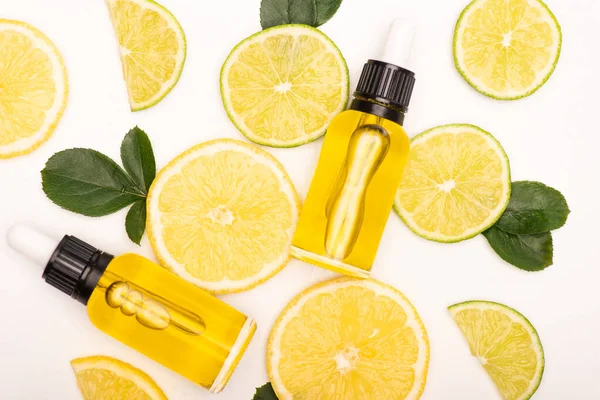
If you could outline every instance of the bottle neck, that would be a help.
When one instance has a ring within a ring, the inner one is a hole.
[[[114,259],[113,255],[103,252],[99,252],[96,259],[89,263],[78,283],[75,293],[71,297],[83,304],[86,305],[94,290],[97,286],[101,278],[109,264]]]
[[[387,104],[367,97],[357,96],[351,101],[350,109],[374,115],[387,119],[402,126],[404,122],[405,112],[401,109],[390,104]]]

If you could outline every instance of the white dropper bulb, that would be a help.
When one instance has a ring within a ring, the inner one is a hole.
[[[407,68],[416,32],[414,24],[410,20],[399,18],[394,20],[389,30],[382,55],[378,60],[398,66]]]
[[[58,241],[24,224],[15,224],[7,232],[6,239],[10,247],[28,258],[43,268],[45,268],[57,247]]]

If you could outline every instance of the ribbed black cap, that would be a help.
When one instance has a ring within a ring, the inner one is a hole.
[[[395,65],[375,60],[369,60],[364,67],[356,90],[353,95],[363,97],[385,104],[401,109],[404,113],[408,110],[415,82],[415,75],[413,72]]]
[[[73,236],[66,235],[62,240],[54,252],[46,267],[42,276],[48,284],[68,295],[83,304],[86,304],[106,268],[114,257],[110,254],[104,252]]]
[[[47,283],[66,294],[72,297],[76,297],[76,289],[85,271],[95,257],[97,257],[98,249],[72,236],[65,236],[58,246],[48,263],[42,276]]]

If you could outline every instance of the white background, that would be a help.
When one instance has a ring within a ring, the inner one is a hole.
[[[555,74],[537,94],[512,103],[487,99],[468,86],[454,69],[451,46],[455,21],[468,0],[345,0],[338,14],[322,28],[341,48],[351,71],[353,88],[364,61],[377,55],[378,42],[392,17],[412,17],[419,27],[411,68],[417,72],[417,86],[405,127],[410,135],[443,123],[463,122],[477,124],[497,136],[510,157],[514,180],[539,180],[564,192],[573,212],[566,226],[555,234],[555,265],[543,272],[527,274],[506,264],[496,256],[481,236],[461,244],[441,245],[416,237],[392,214],[374,268],[374,276],[400,289],[410,298],[422,316],[431,340],[431,363],[424,399],[495,399],[499,397],[445,309],[448,305],[465,300],[488,299],[508,304],[526,315],[539,331],[546,354],[546,372],[535,399],[600,399],[600,292],[598,184],[600,141],[600,81],[600,0],[547,0],[563,28],[563,51]],[[123,226],[125,211],[96,220],[65,212],[46,199],[41,189],[39,172],[52,154],[67,147],[92,147],[116,159],[122,137],[135,123],[147,131],[153,143],[159,168],[193,144],[220,137],[243,138],[225,116],[219,92],[219,70],[231,48],[241,40],[259,30],[259,0],[162,0],[182,24],[188,38],[188,57],[181,79],[169,96],[151,110],[130,113],[115,39],[103,0],[0,0],[0,18],[24,20],[39,28],[57,44],[65,59],[71,84],[67,110],[52,139],[31,155],[0,162],[0,238],[12,223],[28,222],[55,236],[70,232],[114,254],[133,251],[154,258],[146,237],[140,249],[128,240]],[[84,307],[42,282],[40,272],[0,241],[0,397],[4,399],[79,399],[79,395],[69,361],[78,356],[102,354],[118,357],[148,372],[172,399],[210,399],[212,395],[98,331],[90,324]],[[278,313],[293,296],[329,274],[294,260],[279,275],[250,292],[222,297],[228,302],[258,320],[259,331],[220,399],[251,400],[255,387],[266,383],[265,348],[269,331]],[[270,150],[285,166],[301,195],[305,197],[322,141],[294,149]]]

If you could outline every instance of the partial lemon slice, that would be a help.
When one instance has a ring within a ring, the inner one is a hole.
[[[131,110],[136,111],[152,107],[165,97],[172,89],[178,81],[182,72],[186,56],[186,41],[184,32],[175,17],[166,9],[152,0],[106,0],[109,7],[112,22],[118,38],[124,78],[127,86]]]
[[[32,26],[20,21],[0,19],[0,159],[13,157],[29,153],[37,148],[51,136],[66,106],[68,90],[67,73],[62,57],[52,42],[41,32]]]
[[[397,193],[394,208],[408,227],[421,237],[440,242],[456,242],[471,238],[487,229],[497,221],[507,207],[511,191],[510,170],[508,158],[500,144],[488,133],[473,125],[454,124],[436,127],[412,138],[409,160]]]
[[[333,117],[345,109],[348,100],[349,82],[347,65],[339,50],[331,40],[317,29],[303,25],[283,25],[264,30],[244,40],[233,49],[223,66],[221,73],[221,92],[225,108],[231,120],[247,138],[257,143],[274,147],[294,147],[313,141],[322,136]]]
[[[71,364],[76,376],[77,384],[82,395],[85,400],[111,400],[120,399],[167,400],[166,396],[154,381],[144,372],[122,361],[106,356],[91,356],[72,360]]]
[[[549,78],[556,66],[560,55],[562,40],[561,30],[557,20],[547,6],[541,0],[474,0],[463,11],[457,23],[454,38],[454,53],[456,68],[470,85],[480,92],[490,97],[503,100],[512,100],[529,96],[539,89]]]
[[[371,279],[340,278],[314,286],[297,295],[283,311],[275,324],[269,337],[267,353],[267,368],[274,390],[280,400],[303,399],[337,400],[344,399],[377,400],[418,399],[423,392],[427,375],[430,351],[427,333],[417,312],[404,295],[392,287]]]
[[[270,278],[282,269],[288,261],[292,237],[299,216],[300,202],[292,183],[284,169],[274,157],[256,146],[234,140],[220,139],[198,145],[180,155],[160,171],[150,190],[148,198],[148,234],[155,252],[163,265],[182,277],[213,293],[236,292],[249,289]]]
[[[525,400],[530,398],[540,385],[544,369],[544,354],[540,339],[535,329],[525,317],[515,310],[502,304],[485,301],[470,301],[450,306],[449,310],[468,342],[473,356],[477,357],[496,385],[504,400]]]

